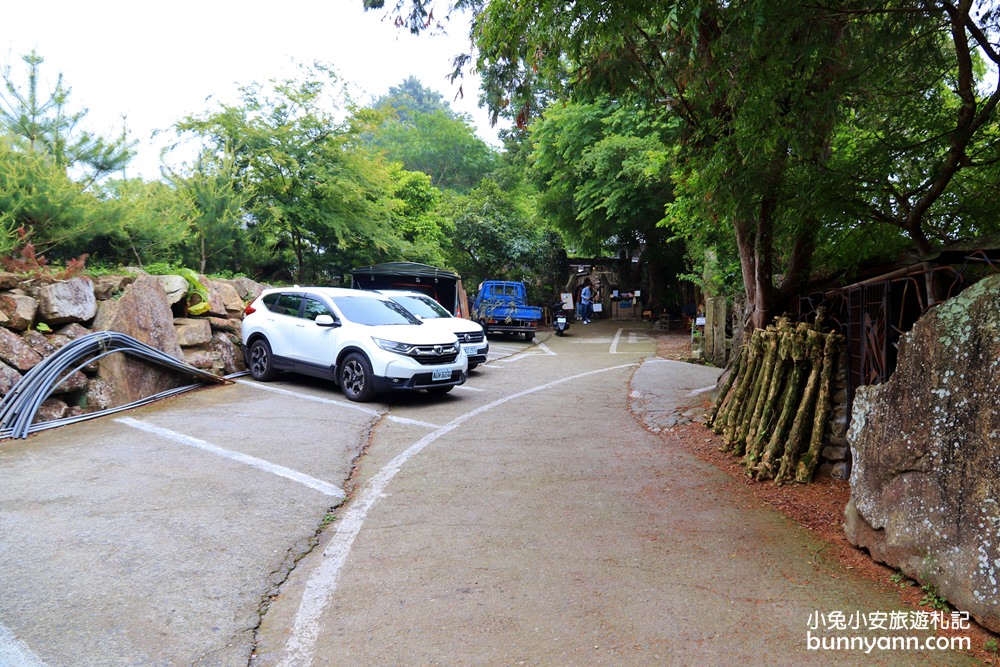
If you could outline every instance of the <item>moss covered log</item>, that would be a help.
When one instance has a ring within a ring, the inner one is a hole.
[[[738,353],[738,359],[709,414],[709,424],[723,439],[723,449],[743,458],[748,474],[758,479],[774,479],[778,484],[791,480],[806,482],[811,480],[817,464],[830,411],[830,387],[843,337],[835,333],[826,333],[807,323],[794,324],[780,317],[771,327],[754,331],[750,339]]]

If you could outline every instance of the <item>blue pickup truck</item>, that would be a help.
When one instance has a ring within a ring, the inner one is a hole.
[[[532,340],[542,318],[542,311],[540,307],[527,305],[526,287],[523,282],[488,280],[480,284],[472,308],[472,318],[482,326],[485,333],[521,334],[527,342]]]

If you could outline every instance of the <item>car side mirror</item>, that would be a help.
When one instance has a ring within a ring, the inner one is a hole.
[[[332,316],[328,314],[321,314],[316,317],[314,321],[317,326],[326,327],[334,327],[338,325]]]

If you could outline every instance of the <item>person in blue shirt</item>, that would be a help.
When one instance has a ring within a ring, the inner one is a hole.
[[[591,280],[588,278],[584,280],[580,295],[581,310],[582,320],[584,324],[590,324],[593,312],[593,290],[591,286]]]

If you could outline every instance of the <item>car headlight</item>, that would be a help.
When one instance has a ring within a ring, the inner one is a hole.
[[[384,339],[376,338],[373,337],[373,340],[380,348],[390,352],[406,355],[410,353],[412,346],[408,344]]]

